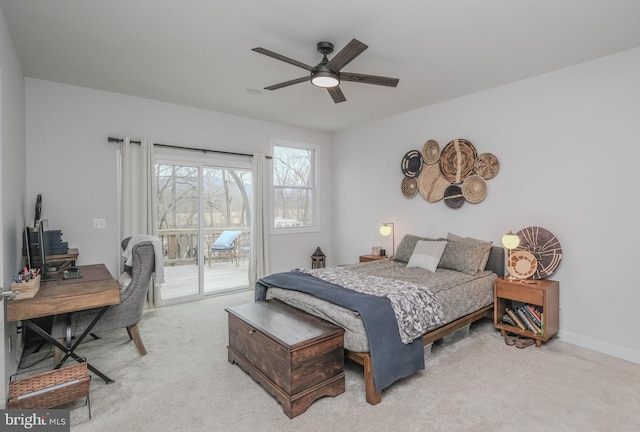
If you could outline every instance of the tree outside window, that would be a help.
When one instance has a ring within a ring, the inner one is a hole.
[[[301,144],[297,146],[289,146],[278,144],[273,147],[274,218],[273,227],[277,229],[292,228],[307,228],[316,226],[314,214],[315,210],[315,168],[316,150],[312,147]]]

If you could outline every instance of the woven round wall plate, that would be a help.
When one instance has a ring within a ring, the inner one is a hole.
[[[462,193],[465,199],[471,203],[478,203],[485,199],[487,195],[487,185],[485,179],[478,175],[471,175],[465,179],[462,185]]]
[[[417,177],[420,173],[422,166],[422,157],[421,153],[417,150],[411,150],[405,154],[401,162],[401,168],[404,175],[408,177]]]
[[[459,208],[464,204],[465,200],[460,187],[456,185],[451,185],[446,188],[444,194],[444,201],[447,206],[455,209]]]
[[[488,180],[494,177],[498,174],[500,165],[498,159],[494,154],[490,153],[481,153],[476,159],[474,165],[474,170],[476,174],[480,176],[486,180]]]
[[[424,163],[428,165],[432,165],[438,163],[441,154],[439,145],[437,141],[433,140],[428,140],[423,147],[422,154]]]
[[[441,152],[440,159],[440,167],[444,176],[450,183],[459,184],[463,182],[473,171],[477,153],[475,147],[468,141],[464,139],[457,139],[448,143]]]
[[[524,279],[531,277],[537,271],[537,260],[532,253],[522,250],[516,250],[511,253],[508,259],[507,267],[510,275],[515,278]]]
[[[537,259],[537,268],[531,279],[542,279],[551,275],[555,270],[559,264],[562,258],[562,251],[560,243],[556,237],[550,232],[544,228],[532,226],[523,229],[517,232],[520,242],[517,250],[524,250],[531,253]]]
[[[402,180],[401,187],[402,192],[405,197],[409,198],[413,198],[417,194],[418,190],[418,183],[416,177],[409,177],[405,176]]]
[[[427,202],[436,202],[443,199],[445,190],[451,183],[445,179],[440,170],[440,166],[437,164],[432,165],[426,165],[420,174],[417,179],[419,193]]]

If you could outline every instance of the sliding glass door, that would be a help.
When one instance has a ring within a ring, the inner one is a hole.
[[[161,239],[164,249],[165,282],[162,287],[163,304],[168,304],[198,299],[208,295],[248,288],[248,270],[251,227],[252,178],[248,161],[206,159],[194,160],[183,154],[156,155],[155,171],[157,207],[158,235]]]
[[[209,294],[238,289],[248,286],[248,270],[251,227],[252,178],[250,169],[235,169],[215,167],[203,167],[203,206],[204,234],[206,250],[206,267],[204,273],[204,293]]]

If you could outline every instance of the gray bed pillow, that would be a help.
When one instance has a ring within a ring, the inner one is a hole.
[[[405,234],[401,240],[398,246],[392,259],[398,261],[408,263],[412,255],[416,245],[418,241],[423,240],[440,240],[442,239],[437,239],[422,237],[410,234]]]
[[[471,243],[448,240],[447,246],[445,248],[441,257],[438,267],[441,268],[459,271],[471,275],[476,275],[486,253],[491,248],[491,244],[485,243]]]
[[[481,243],[488,244],[492,247],[492,242],[490,241],[480,240],[469,237],[462,237],[448,232],[447,239],[449,240],[462,242],[473,243]],[[490,246],[486,251],[480,264],[477,271],[485,271],[487,263],[489,259],[490,252],[491,252]]]

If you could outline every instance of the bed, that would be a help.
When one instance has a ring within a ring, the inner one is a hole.
[[[447,239],[434,239],[407,234],[402,239],[393,258],[324,269],[299,269],[262,278],[256,285],[256,300],[277,299],[294,307],[339,325],[345,329],[345,356],[363,366],[367,402],[374,405],[381,401],[383,389],[395,382],[424,368],[424,346],[465,327],[491,313],[493,306],[493,285],[496,278],[504,275],[504,250],[487,242],[448,234]]]

